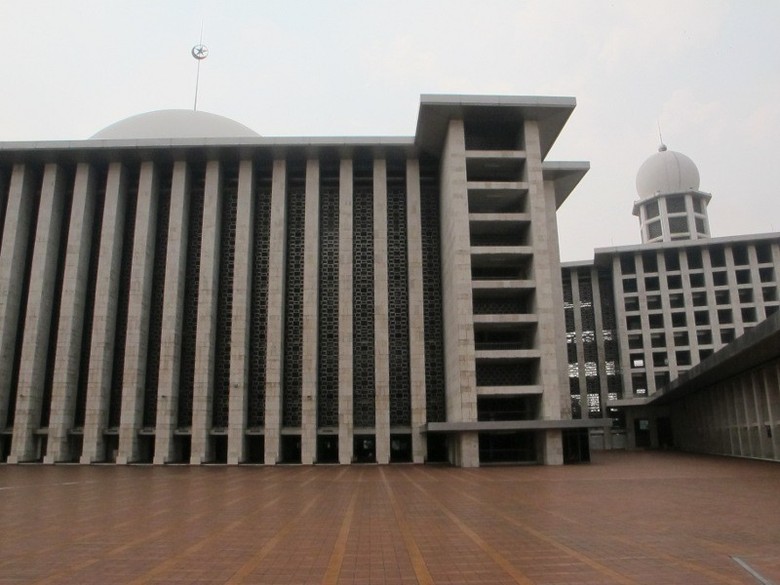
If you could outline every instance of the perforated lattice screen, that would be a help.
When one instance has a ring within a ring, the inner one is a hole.
[[[319,345],[318,426],[338,426],[339,348],[339,196],[338,186],[331,185],[321,185],[320,199],[319,262]],[[325,179],[324,171],[321,177]]]
[[[116,319],[113,352],[112,386],[111,384],[108,427],[118,427],[120,422],[124,371],[126,338],[128,319],[128,308],[132,262],[135,233],[135,222],[138,199],[138,187],[139,175],[137,167],[128,170],[122,247],[118,297],[116,303]]]
[[[519,362],[515,363],[476,363],[476,380],[477,386],[504,386],[531,385],[535,383],[535,373],[536,369],[533,364]]]
[[[259,170],[255,188],[252,272],[249,381],[248,408],[248,427],[257,427],[264,425],[265,403],[266,359],[267,311],[268,285],[270,221],[271,206],[270,169]]]
[[[154,427],[156,423],[159,376],[163,305],[165,300],[164,287],[167,250],[167,239],[170,215],[172,168],[168,167],[160,170],[160,186],[158,196],[155,242],[150,305],[146,377],[143,412],[143,427]]]
[[[422,237],[423,292],[424,314],[425,360],[426,416],[428,422],[442,422],[446,420],[444,373],[441,280],[441,259],[439,205],[438,168],[421,165],[421,198],[420,205],[421,215]]]
[[[303,329],[303,284],[304,260],[305,198],[304,171],[296,166],[288,169],[287,210],[287,233],[285,311],[284,358],[282,426],[293,427],[300,427],[302,418],[301,404],[302,398],[302,351]]]
[[[91,230],[90,253],[84,311],[84,317],[81,341],[81,347],[74,419],[74,427],[83,427],[85,419],[88,373],[91,351],[92,328],[94,315],[95,294],[103,215],[107,179],[105,168],[99,166],[96,170],[95,183],[95,193],[93,225]]]
[[[221,208],[220,242],[219,247],[219,274],[217,304],[214,382],[212,421],[214,427],[225,428],[228,424],[229,409],[230,365],[233,294],[233,279],[235,259],[235,246],[238,176],[238,166],[230,164],[224,166],[222,198],[220,202]]]
[[[411,425],[410,361],[409,350],[408,281],[407,231],[406,216],[406,196],[405,181],[402,173],[397,185],[390,184],[388,191],[388,230],[388,275],[389,347],[390,401],[390,426]],[[403,173],[404,167],[399,171]]]
[[[375,381],[374,358],[374,295],[373,194],[370,179],[355,180],[353,204],[353,388],[354,426],[359,427],[373,427],[375,423]]]
[[[492,314],[523,314],[527,312],[526,304],[524,300],[518,298],[506,297],[492,297],[473,295],[473,312],[475,315]]]
[[[197,312],[199,293],[200,255],[201,245],[205,179],[205,165],[192,166],[188,226],[187,251],[183,313],[181,357],[178,403],[178,428],[191,427],[192,417],[196,336],[197,330]]]
[[[619,397],[623,395],[622,382],[619,369],[619,349],[617,340],[616,321],[612,281],[610,272],[606,270],[599,270],[598,275],[600,302],[604,341],[604,361],[611,365],[607,375],[607,389],[610,394],[615,394]]]

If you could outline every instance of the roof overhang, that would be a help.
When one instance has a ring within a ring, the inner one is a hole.
[[[656,405],[668,404],[696,391],[704,390],[715,383],[756,367],[771,360],[780,358],[780,312],[777,312],[753,328],[678,377],[667,386],[647,399],[647,404]]]
[[[496,122],[531,120],[539,121],[540,143],[542,160],[546,156],[576,106],[576,99],[572,97],[507,96],[465,95],[442,95],[422,94],[420,104],[415,141],[421,150],[438,157],[442,148],[450,119],[463,119],[475,114]]]
[[[542,430],[557,429],[562,430],[588,428],[600,428],[612,425],[612,420],[608,418],[600,418],[598,419],[568,419],[546,420],[498,421],[458,422],[433,422],[425,424],[422,431],[430,433],[450,433],[496,431]]]
[[[174,160],[186,158],[207,158],[226,153],[240,157],[251,157],[259,154],[275,158],[289,156],[316,157],[323,153],[331,153],[342,158],[351,158],[362,152],[375,156],[381,156],[390,151],[401,152],[410,157],[417,157],[417,151],[413,137],[241,137],[227,138],[132,139],[61,141],[0,142],[0,162],[52,162],[56,160],[65,160],[76,163],[98,160],[111,160],[133,158],[139,160],[161,157],[166,160]]]
[[[706,238],[694,240],[676,240],[672,241],[599,248],[594,251],[594,264],[601,267],[610,267],[613,257],[620,254],[634,254],[649,251],[672,249],[702,247],[717,245],[725,245],[756,242],[764,240],[771,240],[780,241],[780,232],[769,232],[771,233],[754,234],[713,238]]]
[[[556,208],[557,210],[561,206],[588,171],[590,168],[590,163],[585,161],[574,161],[568,162],[551,161],[543,163],[542,167],[544,179],[552,181],[554,185]]]

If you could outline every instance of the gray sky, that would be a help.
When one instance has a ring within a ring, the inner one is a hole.
[[[637,168],[657,149],[659,121],[666,145],[691,157],[700,169],[702,190],[713,193],[709,211],[713,236],[780,231],[780,34],[780,3],[776,0],[564,1],[480,0],[242,1],[204,2],[196,0],[70,1],[3,0],[0,4],[0,36],[3,40],[3,82],[0,92],[0,140],[84,139],[115,121],[148,110],[192,107],[196,65],[189,53],[205,21],[204,40],[212,52],[202,66],[199,109],[230,117],[267,136],[414,135],[420,93],[453,93],[575,96],[579,104],[547,160],[589,160],[592,169],[558,213],[562,259],[589,260],[595,247],[639,243],[638,221],[631,214]]]

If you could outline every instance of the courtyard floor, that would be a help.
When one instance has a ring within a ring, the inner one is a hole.
[[[0,466],[0,583],[414,583],[549,584],[668,583],[703,584],[780,582],[780,464],[659,452],[596,452],[592,464],[561,467],[492,467],[476,469],[405,465],[387,466],[173,467],[129,466]]]

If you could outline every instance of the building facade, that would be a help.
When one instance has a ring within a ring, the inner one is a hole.
[[[570,98],[423,96],[414,138],[262,138],[231,121],[196,112],[158,112],[122,121],[84,142],[0,143],[0,457],[7,462],[322,463],[448,461],[462,467],[509,460],[557,464],[586,457],[582,435],[605,420],[571,418],[556,211],[589,167],[586,163],[557,163],[544,160],[576,103]]]
[[[780,300],[778,272],[780,265],[780,233],[711,238],[707,210],[711,195],[699,190],[699,173],[691,159],[663,146],[641,166],[637,176],[638,199],[634,204],[634,214],[639,217],[642,244],[595,250],[594,261],[564,263],[562,272],[572,410],[574,417],[612,418],[612,425],[591,432],[592,448],[620,448],[672,446],[674,442],[668,437],[669,412],[660,417],[654,408],[642,408],[680,376],[778,311]]]

